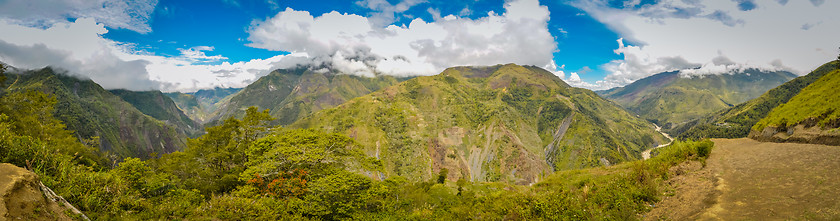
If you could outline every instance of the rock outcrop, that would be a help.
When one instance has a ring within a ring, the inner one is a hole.
[[[36,174],[23,168],[10,164],[2,163],[0,166],[0,221],[7,220],[73,220],[72,216],[82,220],[88,220],[84,215],[51,190],[41,183]]]

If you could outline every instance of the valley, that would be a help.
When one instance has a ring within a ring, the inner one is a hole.
[[[671,141],[669,143],[663,144],[657,146],[646,150],[642,152],[642,159],[645,160],[649,159],[651,156],[651,152],[654,150],[670,145],[675,140],[670,135],[664,132],[663,132],[661,127],[655,124],[654,124],[656,131],[660,133],[665,137]]]
[[[789,1],[785,0],[519,0],[462,1],[418,0],[354,0],[350,1],[234,0],[191,1],[151,0],[0,0],[0,220],[252,220],[385,221],[464,220],[536,221],[543,220],[840,220],[840,0]]]

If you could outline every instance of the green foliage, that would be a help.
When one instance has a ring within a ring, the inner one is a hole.
[[[337,107],[320,111],[291,125],[292,128],[317,128],[332,132],[345,134],[356,139],[363,151],[382,160],[384,176],[403,176],[414,181],[435,180],[439,168],[447,168],[450,172],[446,179],[453,181],[466,177],[473,181],[497,181],[526,184],[533,181],[540,174],[558,170],[590,167],[600,165],[600,158],[605,158],[614,163],[637,159],[644,148],[666,142],[663,136],[654,131],[653,126],[588,90],[569,87],[557,77],[539,68],[509,64],[486,67],[459,67],[451,68],[436,76],[418,77],[349,101]],[[565,133],[560,133],[562,128],[568,128]]]
[[[359,144],[345,135],[312,129],[275,129],[270,131],[264,126],[271,119],[267,112],[251,108],[243,119],[229,119],[222,125],[206,128],[207,134],[191,141],[187,151],[165,154],[160,158],[143,161],[137,158],[126,158],[112,169],[86,164],[74,150],[96,151],[84,146],[49,115],[22,119],[10,118],[5,115],[25,116],[8,107],[12,102],[29,101],[33,111],[46,111],[53,102],[47,95],[32,92],[7,95],[16,99],[2,99],[3,112],[0,116],[0,160],[32,167],[45,183],[94,220],[406,220],[514,219],[518,220],[593,219],[621,220],[634,219],[661,195],[662,183],[668,176],[668,168],[690,159],[703,160],[712,148],[712,142],[676,142],[648,161],[626,163],[611,167],[557,172],[531,187],[497,183],[474,183],[461,179],[454,183],[445,181],[449,172],[447,168],[440,169],[437,179],[430,182],[412,182],[403,177],[392,176],[382,181],[373,180],[364,174],[376,173],[381,166],[378,161],[362,153]],[[39,124],[34,128],[15,128],[29,125]]]
[[[840,99],[840,86],[840,70],[836,70],[823,76],[803,89],[786,103],[780,105],[772,110],[768,115],[751,128],[756,131],[760,131],[769,126],[784,128],[790,126],[803,123],[809,126],[818,125],[824,127],[835,128],[840,127]],[[809,119],[812,123],[806,123]]]
[[[205,195],[230,191],[243,182],[239,178],[239,174],[245,170],[248,154],[248,149],[258,138],[263,136],[268,131],[267,124],[273,119],[268,115],[269,110],[258,111],[256,107],[250,107],[246,112],[246,116],[241,120],[229,118],[222,125],[206,128],[206,134],[198,138],[189,140],[187,149],[184,153],[164,157],[164,163],[170,160],[178,163],[161,166],[165,171],[179,176],[183,180],[189,180],[188,187],[200,190]]]
[[[99,144],[98,148],[104,152],[113,161],[118,161],[125,157],[149,158],[154,154],[159,154],[181,150],[186,144],[186,135],[178,130],[175,126],[169,125],[144,114],[135,107],[109,92],[91,80],[82,80],[56,71],[48,67],[43,69],[8,75],[10,83],[6,91],[10,93],[16,92],[39,91],[52,96],[56,101],[52,110],[48,115],[52,115],[66,125],[67,129],[72,130],[77,139],[85,141],[92,141]],[[21,99],[10,102],[19,107],[26,106]]]
[[[247,151],[248,160],[244,165],[248,168],[240,174],[240,180],[246,181],[256,179],[272,180],[279,179],[288,179],[289,174],[304,181],[318,178],[333,173],[337,170],[352,169],[378,170],[378,162],[374,159],[370,159],[360,152],[355,141],[345,135],[334,133],[326,133],[311,129],[299,129],[295,130],[278,130],[256,141]]]
[[[448,172],[449,172],[447,168],[441,168],[438,174],[437,179],[437,183],[442,184],[446,181],[446,176],[447,178]]]
[[[734,107],[717,112],[679,126],[668,132],[679,139],[726,138],[746,137],[754,125],[760,120],[766,117],[773,109],[782,104],[787,102],[806,87],[819,79],[823,76],[837,69],[836,64],[840,64],[840,61],[832,61],[821,66],[807,75],[796,78],[768,91],[759,97],[755,99],[739,104]]]
[[[7,68],[5,65],[5,64],[0,63],[0,88],[5,88],[5,82],[7,78],[5,74],[5,72]]]
[[[175,125],[179,132],[187,135],[191,137],[196,137],[199,133],[201,129],[201,125],[191,119],[183,112],[178,107],[172,99],[159,91],[130,91],[121,89],[108,91],[129,103],[143,113],[156,119],[162,121],[169,123],[167,124]]]
[[[320,110],[337,106],[352,99],[397,83],[400,79],[389,76],[364,77],[333,72],[323,73],[312,71],[305,67],[291,69],[280,69],[262,77],[226,100],[220,100],[217,105],[218,109],[207,120],[210,125],[220,124],[222,120],[231,117],[241,117],[245,115],[244,110],[250,106],[255,106],[261,109],[271,109],[270,115],[276,119],[270,123],[274,125],[289,125]]]
[[[796,76],[786,71],[768,72],[753,69],[747,69],[740,73],[709,75],[698,77],[683,77],[678,71],[661,73],[642,79],[626,86],[598,92],[603,96],[620,104],[643,118],[651,120],[666,129],[678,127],[687,122],[730,107],[734,104],[741,103],[759,96],[769,90],[795,77]]]

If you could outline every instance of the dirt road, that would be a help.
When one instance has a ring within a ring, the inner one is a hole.
[[[840,147],[808,144],[774,143],[759,142],[749,139],[713,139],[715,146],[705,168],[698,163],[682,165],[671,170],[679,175],[669,180],[670,187],[660,204],[654,205],[654,209],[643,217],[647,220],[683,220],[688,219],[711,220],[840,220]]]

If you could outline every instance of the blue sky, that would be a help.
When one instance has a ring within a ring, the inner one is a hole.
[[[217,55],[226,57],[225,61],[234,62],[247,61],[257,58],[265,59],[276,55],[289,54],[284,51],[274,51],[246,46],[248,36],[247,29],[253,20],[262,19],[272,16],[288,7],[297,10],[308,11],[314,15],[318,15],[334,11],[365,16],[377,12],[361,6],[352,1],[333,0],[321,1],[280,1],[274,5],[268,2],[258,1],[232,1],[228,0],[186,1],[160,0],[150,23],[153,32],[142,34],[130,30],[109,28],[109,32],[102,37],[117,41],[136,43],[139,50],[144,50],[165,56],[178,56],[181,49],[199,46],[212,46],[215,50],[204,53],[209,56]],[[621,57],[613,52],[616,47],[615,40],[619,38],[617,33],[610,30],[603,24],[585,14],[585,12],[560,1],[544,1],[550,12],[548,30],[556,38],[557,52],[553,53],[555,62],[559,65],[565,65],[565,70],[583,72],[581,78],[592,82],[602,79],[606,73],[598,66]],[[489,11],[503,12],[504,1],[484,1],[463,0],[455,1],[426,2],[416,5],[409,10],[399,14],[393,24],[402,26],[417,17],[426,21],[434,21],[433,15],[427,11],[431,8],[438,9],[442,15],[451,14],[476,19],[486,16]],[[465,8],[469,8],[470,14],[461,13]],[[400,2],[391,0],[391,5]],[[209,63],[219,63],[223,61],[215,61]]]
[[[718,74],[745,68],[784,70],[802,74],[836,57],[840,36],[840,17],[829,9],[840,8],[838,1],[734,0],[596,0],[590,1],[568,0],[551,1],[539,0],[480,1],[470,0],[439,1],[429,0],[327,0],[319,1],[287,0],[186,0],[93,0],[82,2],[59,0],[0,0],[0,61],[22,68],[61,67],[71,73],[93,79],[107,88],[125,88],[139,90],[189,91],[216,86],[242,87],[274,69],[304,64],[317,68],[327,68],[351,74],[432,75],[449,66],[515,63],[544,67],[574,86],[595,89],[604,89],[624,85],[644,77],[664,71],[683,70],[691,74]]]

